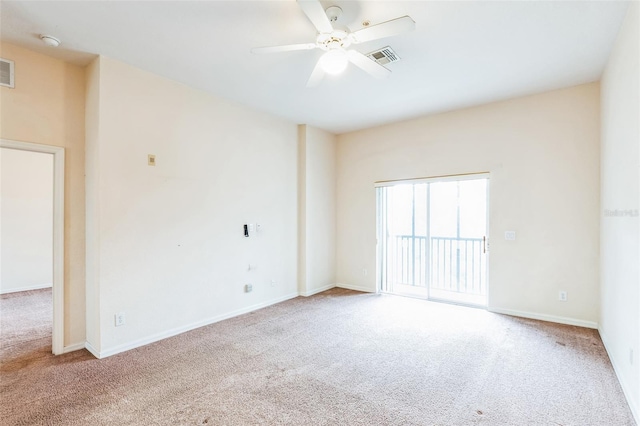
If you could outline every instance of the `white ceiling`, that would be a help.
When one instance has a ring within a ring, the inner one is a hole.
[[[595,81],[599,79],[627,9],[628,2],[564,1],[352,1],[336,0],[322,1],[323,6],[338,5],[345,11],[340,21],[352,31],[362,28],[362,21],[367,20],[374,24],[405,15],[411,16],[416,23],[415,32],[353,46],[364,54],[389,44],[402,60],[387,66],[393,72],[387,80],[377,80],[352,65],[341,76],[325,79],[317,89],[306,88],[306,82],[322,50],[316,50],[257,55],[250,53],[251,47],[311,42],[315,40],[316,31],[294,0],[266,1],[4,1],[0,2],[0,36],[4,40],[82,65],[86,64],[98,53],[237,102],[267,111],[297,123],[306,123],[336,133],[340,133],[419,116]],[[46,48],[38,38],[38,34],[52,34],[63,41],[58,49]]]

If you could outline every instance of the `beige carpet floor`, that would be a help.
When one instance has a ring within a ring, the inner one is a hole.
[[[50,305],[50,292],[31,292],[23,296],[0,297],[0,423],[4,425],[453,425],[635,425],[597,331],[499,315],[480,310],[432,303],[419,300],[334,289],[309,298],[298,298],[98,361],[84,350],[56,357],[50,355],[50,321],[39,321],[24,312]]]

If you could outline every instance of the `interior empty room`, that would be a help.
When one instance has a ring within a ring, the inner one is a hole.
[[[328,0],[67,2],[10,0],[0,2],[0,419],[2,425],[170,424],[411,425],[636,425],[640,417],[640,4],[636,1],[356,1]]]

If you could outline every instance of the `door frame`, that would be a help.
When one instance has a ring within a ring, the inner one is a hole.
[[[65,149],[61,147],[4,139],[0,139],[0,148],[4,148],[49,154],[53,154],[53,269],[52,289],[53,307],[52,352],[55,356],[64,353],[64,247],[64,181]]]

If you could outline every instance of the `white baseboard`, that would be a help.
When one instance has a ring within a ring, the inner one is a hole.
[[[620,374],[620,368],[617,360],[612,357],[609,348],[608,339],[606,335],[604,334],[600,328],[597,328],[608,356],[612,365],[617,378],[620,384],[628,404],[636,422],[640,424],[640,413],[637,401],[632,397],[631,390],[631,386],[628,382],[625,377]]]
[[[98,359],[102,357],[100,357],[100,352],[95,349],[89,342],[86,342],[85,344],[85,348]]]
[[[86,347],[86,343],[84,342],[80,342],[82,343],[78,343],[66,346],[63,349],[63,353],[67,353],[83,349]]]
[[[335,287],[336,287],[336,284],[330,284],[319,288],[304,292],[299,292],[300,296],[308,297],[318,293],[326,291]]]
[[[490,308],[486,309],[490,312],[525,318],[545,321],[582,327],[594,329],[598,329],[598,325],[596,322],[576,319],[572,318],[536,313],[514,310],[488,307]]]
[[[356,291],[370,293],[374,293],[377,291],[374,289],[372,289],[368,287],[364,287],[351,285],[342,283],[336,283],[335,287],[337,287]]]
[[[133,349],[180,334],[227,319],[231,318],[263,308],[272,305],[294,298],[299,296],[298,292],[294,292],[281,297],[223,314],[219,315],[200,321],[155,334],[127,343],[109,348],[98,352],[94,350],[88,342],[85,348],[90,351],[93,355],[100,359]]]
[[[48,288],[52,288],[52,283],[47,283],[49,284],[44,284],[32,286],[22,287],[18,288],[14,288],[6,290],[0,290],[0,294],[7,294],[26,291],[36,290]]]

